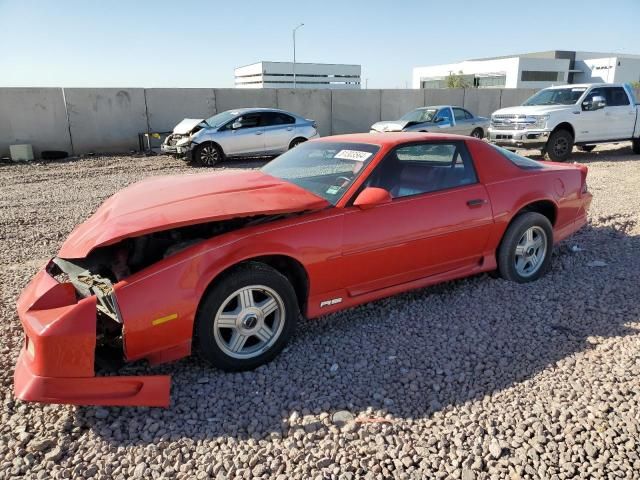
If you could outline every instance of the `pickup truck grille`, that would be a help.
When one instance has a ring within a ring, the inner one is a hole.
[[[491,116],[491,128],[498,130],[524,130],[528,125],[536,123],[522,115],[510,114],[500,114]]]

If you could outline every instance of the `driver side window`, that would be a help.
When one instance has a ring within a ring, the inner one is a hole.
[[[251,113],[247,114],[241,116],[230,122],[229,128],[231,128],[233,124],[240,124],[240,127],[238,129],[254,128],[259,126],[260,118],[260,113]]]
[[[436,121],[439,119],[443,119],[439,121],[442,123],[447,123],[451,124],[452,122],[452,117],[451,110],[448,108],[444,108],[439,111],[436,117]]]
[[[418,143],[397,148],[386,156],[372,174],[367,186],[382,188],[390,192],[392,198],[398,198],[442,190],[477,183],[477,178],[470,155],[463,142]]]

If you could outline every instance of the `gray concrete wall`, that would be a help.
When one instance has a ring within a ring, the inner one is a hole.
[[[293,112],[306,118],[312,119],[316,121],[321,136],[326,136],[331,134],[331,91],[327,90],[289,89],[277,89],[277,108]]]
[[[418,106],[443,104],[462,105],[478,115],[488,116],[498,108],[519,105],[534,93],[535,89],[443,89],[419,90],[349,90],[231,89],[160,89],[72,88],[63,90],[58,88],[0,88],[0,156],[8,155],[10,144],[31,143],[37,157],[44,150],[62,150],[77,154],[92,152],[125,152],[138,148],[138,133],[148,131],[170,131],[184,117],[201,118],[234,108],[263,106],[280,108],[294,112],[317,121],[321,135],[360,132],[366,132],[372,124],[382,119],[395,119]],[[640,101],[640,88],[636,93]]]
[[[148,122],[150,131],[159,132],[172,131],[176,124],[185,118],[207,118],[217,113],[214,90],[210,88],[151,88],[144,90]]]
[[[424,106],[425,96],[422,90],[403,90],[381,90],[381,120],[395,120],[410,111]]]
[[[464,102],[465,90],[463,89],[424,89],[425,101],[425,106],[446,105],[462,106]]]
[[[492,113],[500,108],[501,89],[467,89],[465,92],[463,106],[474,114],[485,117],[489,117]]]
[[[524,89],[503,89],[501,95],[501,99],[500,108],[515,106],[519,106],[536,92],[539,90],[537,89]]]
[[[215,89],[214,93],[216,101],[216,109],[217,113],[237,108],[262,107],[277,108],[277,89],[231,89]]]
[[[336,134],[362,132],[368,132],[372,124],[381,120],[381,90],[362,90],[358,91],[340,90],[332,91],[332,134]]]
[[[0,156],[9,156],[9,145],[25,143],[33,145],[34,155],[38,158],[43,150],[59,150],[66,151],[71,154],[72,150],[62,92],[61,88],[0,88]]]
[[[92,88],[70,88],[65,90],[69,122],[75,153],[98,152],[127,152],[138,148],[138,133],[147,131],[147,120],[144,93],[144,89]]]

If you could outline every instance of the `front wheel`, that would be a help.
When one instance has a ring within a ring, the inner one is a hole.
[[[215,366],[226,371],[240,371],[253,369],[273,359],[284,347],[294,331],[299,313],[299,309],[294,289],[285,276],[274,269],[262,263],[250,262],[217,279],[215,285],[206,295],[196,317],[195,332],[196,348],[201,356]]]
[[[572,151],[574,140],[573,135],[568,130],[556,130],[551,134],[545,147],[545,155],[549,160],[557,162],[563,162],[567,160]]]
[[[544,215],[534,212],[527,212],[517,216],[509,226],[499,247],[497,257],[499,272],[504,279],[520,283],[530,282],[538,279],[547,271],[550,265],[553,245],[553,231],[550,221]]]
[[[484,133],[482,129],[483,128],[475,128],[471,133],[471,137],[480,139],[484,138]]]
[[[205,167],[212,167],[222,160],[224,155],[220,147],[213,143],[204,143],[199,145],[194,149],[193,154],[193,160],[199,164]]]
[[[640,138],[638,139],[633,139],[632,144],[632,149],[633,153],[638,154],[640,154]]]

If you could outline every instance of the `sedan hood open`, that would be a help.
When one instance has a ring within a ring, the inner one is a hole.
[[[197,126],[205,120],[201,119],[195,119],[185,118],[179,123],[175,126],[173,132],[174,134],[185,135],[189,133]]]
[[[58,256],[67,259],[85,258],[94,248],[113,244],[123,239],[185,226],[244,217],[318,210],[328,207],[329,202],[293,184],[255,170],[243,170],[209,174],[154,177],[131,185],[107,199],[89,219],[75,228],[63,244]]]

